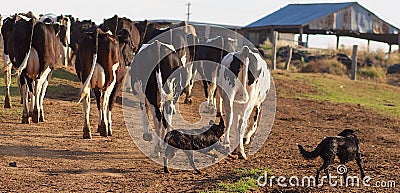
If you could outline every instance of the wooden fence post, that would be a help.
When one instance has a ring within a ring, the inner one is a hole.
[[[277,58],[276,54],[277,50],[278,32],[273,30],[272,33],[272,70],[276,70],[276,56]]]
[[[289,45],[286,47],[287,51],[287,56],[285,65],[285,69],[288,70],[289,70],[290,65],[292,57],[292,52],[293,48]]]
[[[358,45],[353,45],[352,60],[352,65],[351,76],[351,80],[356,80],[357,68],[357,53]]]

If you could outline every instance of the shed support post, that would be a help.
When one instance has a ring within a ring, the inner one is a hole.
[[[357,66],[357,53],[358,45],[353,45],[352,60],[351,76],[351,80],[356,80]]]
[[[286,48],[287,52],[287,56],[285,65],[285,69],[288,70],[289,70],[292,57],[292,46],[288,45]]]
[[[388,57],[392,56],[391,55],[392,49],[392,45],[391,44],[387,44],[389,45]]]
[[[370,40],[368,40],[367,47],[367,51],[369,54],[370,50]]]
[[[399,45],[398,51],[400,54],[400,34],[398,34],[398,47]]]
[[[336,51],[340,50],[339,49],[340,37],[339,35],[336,35]]]
[[[306,43],[306,48],[309,48],[309,34],[307,34]]]
[[[300,42],[297,44],[303,46],[303,36],[302,38],[303,34],[303,27],[300,27],[299,30],[299,40],[298,41]]]
[[[272,35],[272,63],[272,70],[276,70],[276,64],[277,58],[276,60],[277,49],[278,33],[278,32],[273,29],[270,31],[272,31],[271,35]]]

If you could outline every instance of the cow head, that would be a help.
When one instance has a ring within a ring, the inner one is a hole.
[[[120,50],[120,63],[122,63],[126,66],[129,66],[133,60],[135,55],[134,53],[135,47],[130,37],[130,33],[125,29],[123,29],[119,31],[117,35],[119,40]]]

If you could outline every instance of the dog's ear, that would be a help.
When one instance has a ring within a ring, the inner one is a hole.
[[[345,129],[340,133],[339,132],[338,136],[345,136],[354,134],[355,131],[350,129]]]
[[[221,115],[219,125],[221,127],[225,127],[223,118],[222,117]]]

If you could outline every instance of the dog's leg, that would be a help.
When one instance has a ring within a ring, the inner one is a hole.
[[[193,152],[191,151],[185,151],[185,152],[187,155],[190,162],[190,164],[194,170],[195,170],[197,174],[201,174],[201,173],[196,167],[194,163]]]
[[[168,166],[168,160],[165,156],[163,159],[164,163],[164,167],[163,170],[164,168],[164,173],[169,173]]]
[[[365,177],[364,170],[362,166],[361,155],[360,153],[357,153],[356,158],[357,164],[360,169],[362,179],[363,178]]]
[[[321,170],[325,170],[324,171],[327,176],[328,180],[328,183],[330,179],[329,174],[327,169],[328,165],[328,164],[325,160],[323,164],[317,171],[316,176],[316,184],[318,187],[319,183],[319,177]]]
[[[325,176],[326,174],[328,181],[329,184],[331,181],[330,177],[327,167],[328,169],[328,164],[323,164]]]
[[[164,161],[164,173],[169,173],[168,166],[168,159],[172,159],[175,155],[176,151],[176,149],[169,145],[167,145],[167,147],[165,151],[165,155],[163,159]]]
[[[205,149],[201,149],[203,150],[199,150],[199,152],[212,157],[215,159],[219,158],[218,157],[218,155],[213,152],[209,152],[212,150]]]

